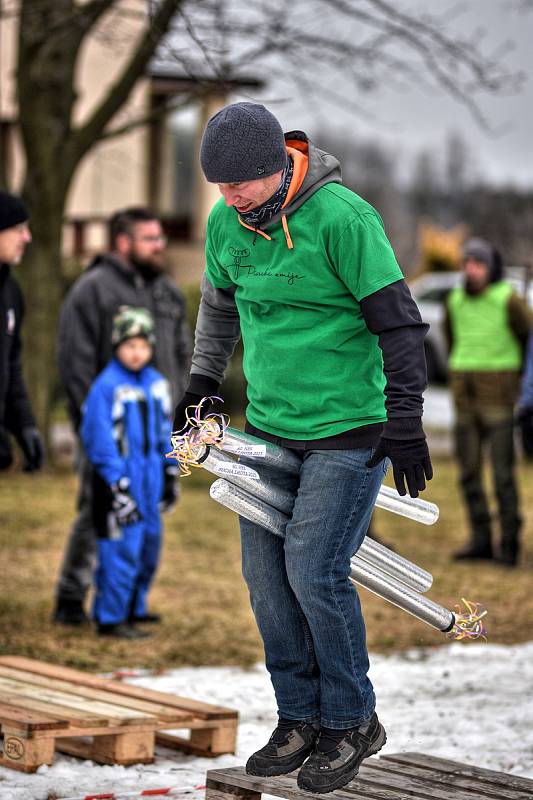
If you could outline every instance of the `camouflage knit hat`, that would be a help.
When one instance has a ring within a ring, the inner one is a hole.
[[[120,344],[129,339],[139,337],[146,339],[151,346],[154,346],[155,342],[154,320],[151,314],[147,309],[125,306],[121,306],[113,318],[112,339],[112,345],[115,350]]]

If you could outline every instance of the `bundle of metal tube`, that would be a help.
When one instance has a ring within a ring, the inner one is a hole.
[[[455,620],[453,612],[420,595],[432,586],[432,575],[415,564],[367,537],[351,561],[351,579],[378,595],[444,633],[453,627]],[[263,475],[260,480],[247,475],[231,475],[231,465],[234,459],[212,449],[204,459],[203,466],[215,474],[225,473],[225,479],[216,481],[211,488],[211,496],[220,503],[262,526],[276,535],[282,536],[294,503],[292,494],[274,485]],[[241,462],[252,464],[256,469],[261,462],[290,474],[300,469],[300,462],[290,451],[228,427],[219,448],[238,456]],[[432,524],[437,520],[439,512],[437,505],[419,499],[401,496],[393,489],[382,485],[375,505],[427,524]],[[254,458],[254,447],[258,452]]]
[[[225,480],[241,490],[238,496],[242,505],[246,497],[250,498],[247,506],[248,512],[241,515],[250,518],[248,514],[253,512],[253,500],[257,500],[273,513],[274,529],[268,521],[268,513],[263,513],[260,521],[256,516],[254,521],[274,533],[278,533],[280,528],[287,520],[292,511],[294,498],[292,494],[274,485],[262,476],[257,480],[245,474],[230,474],[234,460],[223,453],[211,450],[202,463],[203,467],[214,474],[223,476]],[[357,555],[403,581],[414,589],[424,592],[431,588],[433,578],[431,574],[366,536]],[[219,499],[212,494],[213,499]]]
[[[288,450],[229,427],[224,432],[224,438],[222,443],[217,446],[221,449],[237,455],[246,463],[263,463],[276,469],[291,473],[298,472],[300,468],[300,462],[296,456]],[[436,505],[418,498],[412,498],[408,496],[400,496],[397,491],[389,487],[382,486],[377,496],[376,506],[427,525],[435,524],[439,515],[439,510]],[[253,457],[253,448],[257,448],[262,453],[258,459]]]
[[[205,420],[195,419],[196,430],[192,438],[179,432],[172,436],[173,451],[167,456],[176,458],[185,471],[192,463],[226,479],[216,480],[211,489],[211,496],[218,502],[276,535],[283,536],[294,505],[293,495],[272,482],[267,473],[261,475],[256,469],[261,463],[275,470],[294,474],[300,470],[300,460],[290,451],[227,426],[222,416],[215,416]],[[453,612],[420,595],[432,586],[432,574],[366,536],[364,541],[352,559],[350,579],[433,627],[458,639],[486,638],[486,629],[483,620],[487,612],[478,604],[463,599],[467,612]],[[439,510],[436,505],[419,499],[400,495],[391,487],[381,486],[375,505],[428,525],[438,520]],[[232,453],[231,457],[220,450]]]
[[[351,576],[352,580],[440,631],[446,632],[452,629],[455,623],[455,616],[452,612],[421,595],[416,589],[426,590],[431,585],[432,577],[416,565],[384,548],[388,554],[388,559],[380,560],[380,555],[372,547],[377,544],[367,538],[357,553],[351,560]],[[223,479],[218,479],[211,486],[210,495],[216,501],[276,535],[283,536],[289,517],[281,511],[255,496]],[[429,575],[429,585],[422,578]]]

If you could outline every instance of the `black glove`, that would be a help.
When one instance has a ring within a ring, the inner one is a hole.
[[[194,372],[190,377],[190,383],[183,397],[176,407],[174,416],[173,427],[173,432],[185,432],[188,425],[186,413],[189,406],[197,406],[203,398],[217,395],[219,388],[219,382],[212,378]],[[212,400],[203,404],[201,411],[201,417],[204,418],[212,410],[213,404]]]
[[[32,472],[37,471],[42,467],[44,456],[44,446],[39,432],[35,426],[29,426],[22,429],[18,435],[17,440],[24,454],[24,459],[23,470],[26,472]]]
[[[519,410],[518,417],[518,422],[521,434],[522,445],[525,457],[529,460],[533,460],[533,407],[523,407]]]
[[[179,497],[179,485],[178,480],[179,468],[171,466],[164,469],[164,478],[163,489],[159,508],[162,513],[170,513],[175,507]]]
[[[387,421],[374,454],[366,464],[370,469],[376,466],[387,456],[392,463],[394,480],[398,493],[403,496],[407,493],[404,480],[411,497],[418,497],[420,491],[426,489],[426,480],[430,480],[434,476],[428,449],[420,418],[398,418]]]
[[[122,477],[118,482],[111,484],[112,500],[112,509],[118,524],[124,526],[133,524],[142,518],[135,500],[129,492],[130,480],[126,477]]]

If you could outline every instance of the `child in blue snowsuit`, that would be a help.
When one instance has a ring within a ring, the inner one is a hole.
[[[176,468],[164,458],[169,449],[171,401],[169,385],[163,376],[149,365],[155,338],[153,321],[148,311],[140,308],[122,307],[114,318],[112,338],[114,357],[93,383],[85,404],[81,433],[86,453],[96,472],[93,496],[93,516],[98,535],[98,566],[95,577],[96,587],[93,615],[99,634],[134,639],[149,635],[134,626],[134,622],[156,622],[160,617],[147,612],[146,599],[159,559],[161,536],[160,510],[169,510],[175,500],[175,482]]]

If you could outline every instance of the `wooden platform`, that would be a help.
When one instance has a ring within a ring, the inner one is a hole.
[[[170,694],[128,685],[116,680],[104,679],[76,670],[21,657],[0,656],[0,727],[3,738],[3,749],[0,754],[0,765],[26,772],[34,772],[41,764],[53,764],[55,750],[101,763],[126,765],[153,762],[155,743],[201,756],[213,756],[235,752],[238,713],[231,709],[196,701]],[[190,738],[174,735],[169,730],[190,730]]]
[[[449,760],[416,753],[404,753],[365,759],[358,775],[348,786],[325,795],[317,795],[298,789],[296,782],[297,773],[275,778],[262,778],[246,775],[243,767],[207,771],[206,800],[259,800],[262,793],[292,800],[323,797],[335,800],[531,800],[533,796],[533,780],[517,777],[504,773],[475,767]]]

